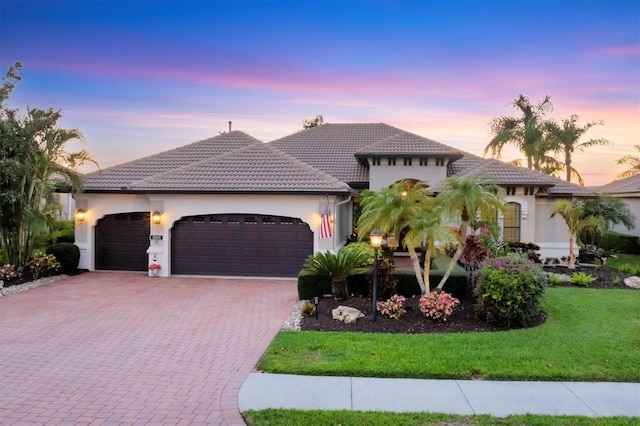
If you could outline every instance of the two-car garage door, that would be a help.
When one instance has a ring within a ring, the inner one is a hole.
[[[286,217],[249,214],[228,214],[185,217],[175,223],[172,234],[172,274],[247,276],[274,276],[295,277],[302,267],[307,256],[313,253],[313,234],[307,224],[298,219]]]
[[[302,267],[307,256],[313,253],[313,234],[307,224],[295,218],[249,214],[187,216],[174,223],[171,236],[171,274],[247,276],[295,277]],[[150,226],[148,212],[107,215],[96,224],[95,242],[96,269],[142,271],[147,270]]]

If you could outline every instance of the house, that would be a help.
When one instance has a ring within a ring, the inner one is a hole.
[[[629,231],[624,225],[620,224],[614,225],[612,230],[619,233],[630,235],[635,235],[640,237],[640,174],[636,174],[626,178],[614,181],[601,187],[597,188],[597,192],[613,196],[622,198],[627,205],[629,209],[636,217],[635,228]]]
[[[80,267],[88,269],[146,271],[151,262],[161,265],[160,275],[295,276],[308,255],[321,250],[338,250],[352,233],[354,204],[358,202],[358,192],[367,188],[377,190],[403,179],[425,180],[435,191],[448,176],[488,175],[506,189],[508,208],[498,219],[506,240],[538,243],[543,257],[567,255],[569,235],[562,218],[549,219],[551,208],[556,198],[593,195],[588,189],[528,169],[512,166],[493,159],[485,159],[383,123],[369,124],[324,124],[265,144],[242,131],[233,131],[171,150],[85,175],[82,193],[76,194],[76,209],[83,214],[83,221],[76,221],[76,243],[81,249]],[[320,239],[321,217],[327,203],[331,212],[332,236]]]

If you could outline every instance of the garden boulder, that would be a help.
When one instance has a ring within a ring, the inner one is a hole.
[[[332,310],[332,316],[334,320],[338,320],[343,321],[348,324],[353,323],[359,318],[364,317],[364,314],[359,310],[355,308],[344,306],[339,306]]]
[[[632,276],[625,278],[623,281],[626,286],[632,288],[636,289],[640,289],[640,277],[636,276]]]

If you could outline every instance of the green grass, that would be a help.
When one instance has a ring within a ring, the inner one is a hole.
[[[258,426],[267,425],[272,426],[281,425],[285,426],[296,425],[332,426],[336,425],[347,426],[364,426],[369,425],[382,426],[413,425],[432,426],[448,424],[488,426],[493,425],[522,426],[526,425],[533,426],[627,426],[638,425],[640,420],[627,417],[609,417],[593,418],[581,416],[516,415],[503,418],[492,417],[487,415],[467,416],[426,413],[400,413],[378,412],[302,410],[269,409],[258,411],[247,411],[242,413],[248,426]]]
[[[549,316],[544,324],[535,328],[489,333],[439,334],[414,335],[324,332],[280,332],[274,339],[258,364],[258,368],[267,372],[288,374],[449,379],[482,378],[492,380],[603,381],[637,382],[640,378],[640,292],[629,290],[611,290],[576,288],[553,288],[547,290],[544,310]]]
[[[614,254],[616,255],[607,258],[607,267],[610,268],[619,270],[625,266],[633,266],[636,270],[640,270],[640,255],[622,254]]]

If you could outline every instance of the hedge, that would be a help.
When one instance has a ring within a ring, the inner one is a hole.
[[[605,250],[626,254],[636,254],[640,253],[640,237],[618,233],[611,231],[607,231],[597,238],[597,246]]]
[[[326,277],[306,276],[298,275],[298,294],[300,300],[307,300],[317,296],[320,297],[331,294],[331,280]],[[456,265],[444,286],[443,290],[458,298],[466,298],[467,279],[465,270],[461,266]],[[414,272],[407,270],[396,270],[392,273],[398,280],[398,293],[406,297],[410,297],[422,294]],[[367,296],[369,291],[369,274],[360,274],[348,277],[348,291],[350,295]],[[446,257],[433,259],[430,271],[430,285],[432,290],[439,284],[450,262],[450,258]]]
[[[49,246],[46,250],[46,254],[53,254],[58,262],[60,263],[60,267],[59,272],[65,274],[73,274],[78,272],[78,268],[80,257],[80,252],[79,247],[71,243],[59,243]]]

